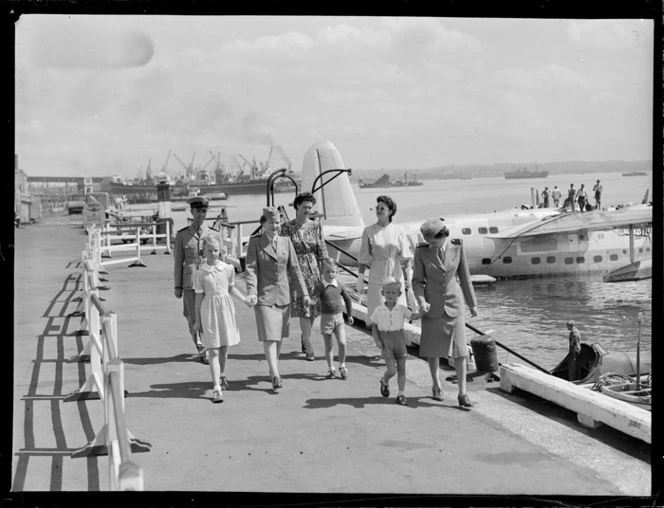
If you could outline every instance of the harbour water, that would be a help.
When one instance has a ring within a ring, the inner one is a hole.
[[[651,280],[606,285],[598,273],[591,275],[504,281],[497,282],[492,288],[477,288],[479,316],[468,322],[483,332],[491,330],[495,339],[545,368],[553,368],[567,353],[567,332],[565,324],[568,319],[575,320],[585,343],[599,342],[608,351],[622,351],[635,350],[639,337],[642,350],[650,350],[652,342],[651,329],[651,309],[652,289]],[[618,173],[607,174],[553,175],[543,179],[506,180],[503,176],[468,180],[429,180],[421,187],[406,188],[362,189],[354,185],[355,194],[365,223],[370,225],[375,219],[373,208],[377,196],[383,194],[391,196],[399,206],[394,222],[424,221],[428,217],[491,212],[531,203],[530,190],[534,186],[540,193],[546,185],[551,190],[555,184],[565,196],[571,182],[578,189],[583,182],[593,203],[592,187],[599,178],[604,188],[602,206],[640,202],[648,188],[652,194],[651,175],[627,178]],[[230,221],[257,219],[266,203],[266,195],[234,196],[224,201],[214,201],[208,217],[216,216],[221,207],[225,207]],[[190,211],[172,212],[176,228],[185,227]],[[289,205],[294,195],[290,193],[275,193],[276,204]],[[502,363],[510,359],[500,350],[499,359]],[[644,313],[639,335],[638,312]],[[157,210],[154,204],[139,207],[144,209]],[[367,346],[372,347],[373,341],[368,337]]]

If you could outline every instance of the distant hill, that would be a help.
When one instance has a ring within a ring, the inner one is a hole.
[[[351,180],[356,181],[362,179],[373,180],[385,173],[389,175],[391,179],[403,179],[404,173],[408,173],[408,178],[421,180],[434,179],[449,179],[493,177],[503,176],[505,172],[526,168],[533,170],[549,170],[549,175],[566,174],[604,173],[642,171],[652,172],[652,161],[569,161],[565,162],[537,163],[498,163],[490,165],[452,165],[421,169],[378,169],[352,168]]]

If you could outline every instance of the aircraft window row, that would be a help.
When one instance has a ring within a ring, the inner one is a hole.
[[[571,257],[565,257],[564,262],[567,266],[575,263],[579,264],[583,264],[586,262],[585,257],[579,256],[575,258]],[[501,261],[505,264],[510,264],[514,261],[511,256],[504,256]],[[546,256],[546,264],[552,264],[556,262],[556,256]],[[536,265],[542,264],[540,257],[531,257],[531,264]],[[600,255],[595,255],[592,261],[598,263],[603,261],[603,257]],[[612,262],[618,260],[618,254],[610,254],[609,258]],[[487,265],[491,263],[491,259],[489,258],[482,259],[482,264]],[[646,250],[651,250],[647,246]]]
[[[481,227],[479,228],[478,229],[478,234],[485,234],[490,233],[495,234],[493,233],[498,233],[499,231],[498,227],[489,227],[488,229],[485,227]],[[468,235],[472,234],[472,232],[471,228],[462,228],[462,234],[464,235]]]

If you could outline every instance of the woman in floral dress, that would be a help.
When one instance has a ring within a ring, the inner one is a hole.
[[[296,213],[296,218],[283,224],[281,230],[281,235],[288,236],[291,240],[295,250],[308,292],[312,294],[314,288],[321,278],[319,270],[319,262],[328,257],[321,224],[309,218],[316,200],[311,193],[306,192],[298,194],[293,203]],[[315,319],[320,313],[320,302],[316,301],[313,305],[305,305],[303,298],[298,297],[295,287],[292,283],[290,287],[291,297],[291,306],[290,311],[292,317],[299,317],[302,334],[302,352],[306,354],[306,359],[310,361],[315,360],[313,347],[310,340],[313,323]]]

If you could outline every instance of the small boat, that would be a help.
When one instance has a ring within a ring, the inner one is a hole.
[[[602,384],[602,378],[598,383],[600,392],[616,399],[624,401],[647,410],[651,410],[652,400],[652,388],[649,383],[645,384],[637,384],[632,378],[628,378],[629,381],[620,381],[609,384]]]
[[[559,378],[570,381],[575,384],[596,383],[603,375],[612,374],[631,376],[637,374],[636,352],[622,352],[618,351],[608,352],[598,343],[591,344],[581,343],[581,351],[578,362],[578,379],[568,380],[568,373],[569,353],[555,368],[551,370],[551,374]],[[639,372],[643,374],[650,373],[652,366],[651,351],[641,351],[639,361]]]
[[[647,172],[639,171],[633,171],[635,172],[622,173],[622,176],[625,177],[644,176],[648,175],[647,174]]]
[[[652,278],[652,258],[647,258],[649,259],[638,260],[628,265],[618,268],[603,276],[603,282],[619,282],[643,280]]]

